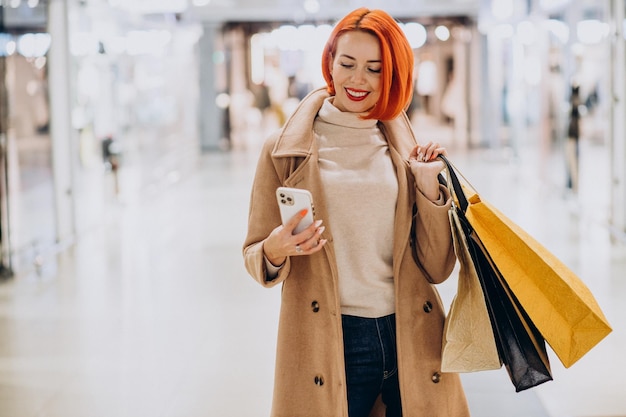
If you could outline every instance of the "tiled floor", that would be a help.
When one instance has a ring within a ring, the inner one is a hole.
[[[60,255],[52,274],[26,273],[0,285],[0,417],[267,417],[271,399],[276,331],[280,289],[264,290],[248,277],[242,265],[241,247],[246,227],[249,189],[257,157],[252,150],[204,155],[193,174],[141,198],[125,199],[111,207],[104,227],[81,237],[77,245]],[[451,157],[479,190],[574,269],[592,289],[615,331],[573,367],[565,370],[552,354],[554,381],[516,395],[505,370],[462,375],[474,417],[626,417],[626,251],[620,242],[612,242],[602,216],[603,202],[600,182],[582,188],[580,197],[566,196],[537,175],[541,166],[532,159],[511,159],[500,154],[452,151]],[[454,292],[454,279],[441,286],[443,299],[449,301]]]

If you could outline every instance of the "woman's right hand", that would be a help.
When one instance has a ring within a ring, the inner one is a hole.
[[[288,256],[292,256],[311,255],[321,250],[328,240],[320,238],[325,228],[322,224],[322,220],[318,220],[298,234],[293,234],[294,230],[307,213],[305,209],[292,217],[284,226],[280,225],[273,230],[265,241],[263,247],[264,253],[266,257],[273,265],[278,266],[282,265]]]

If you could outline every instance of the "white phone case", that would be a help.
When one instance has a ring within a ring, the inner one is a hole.
[[[287,222],[297,213],[304,209],[308,210],[305,216],[296,227],[293,234],[299,233],[314,222],[314,208],[311,194],[308,190],[284,187],[279,187],[276,191],[276,196],[283,225]]]

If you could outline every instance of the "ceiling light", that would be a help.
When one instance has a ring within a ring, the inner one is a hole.
[[[491,8],[493,16],[497,18],[503,20],[507,19],[513,16],[514,8],[514,0],[492,0]]]
[[[450,37],[450,32],[448,28],[444,25],[439,25],[441,26],[437,26],[435,30],[435,34],[438,39],[442,41],[447,41]]]
[[[318,0],[305,0],[303,6],[306,12],[312,14],[318,13],[320,9],[320,5]]]
[[[403,25],[403,29],[408,40],[412,48],[415,49],[419,48],[425,44],[427,37],[427,33],[426,28],[422,25],[415,22],[411,22]]]

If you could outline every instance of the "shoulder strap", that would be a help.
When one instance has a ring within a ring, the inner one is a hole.
[[[468,201],[463,190],[460,182],[456,174],[455,168],[444,155],[439,155],[438,158],[444,162],[452,187],[450,189],[450,185],[446,183],[445,179],[441,178],[439,182],[443,181],[443,184],[447,186],[453,196],[457,201],[459,206],[464,213],[467,211],[468,205]]]

